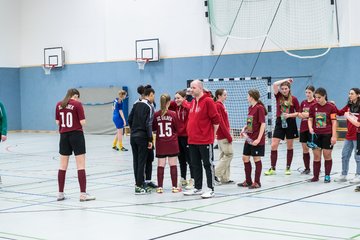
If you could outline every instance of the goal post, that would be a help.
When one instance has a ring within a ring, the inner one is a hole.
[[[272,127],[275,120],[272,111],[274,108],[274,98],[272,98],[271,84],[272,85],[271,77],[236,77],[234,78],[221,78],[199,79],[188,80],[187,82],[188,88],[193,80],[199,80],[203,82],[205,89],[211,91],[213,95],[217,89],[225,89],[227,92],[227,98],[225,105],[228,113],[232,137],[235,141],[240,139],[240,134],[241,130],[246,124],[246,120],[248,112],[249,103],[247,101],[247,97],[249,89],[257,89],[260,93],[261,99],[268,111],[266,123],[266,135],[269,140],[272,136]]]

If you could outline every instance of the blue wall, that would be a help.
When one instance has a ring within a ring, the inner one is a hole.
[[[19,72],[19,68],[0,68],[0,100],[4,105],[6,109],[8,121],[8,130],[21,130],[21,122],[20,99],[20,89]]]
[[[173,95],[177,90],[185,88],[187,79],[208,78],[217,56],[208,56],[204,57],[198,57],[163,59],[158,63],[148,63],[143,71],[138,70],[136,62],[116,62],[85,64],[66,65],[64,69],[53,70],[50,75],[45,75],[41,67],[20,68],[21,116],[25,116],[21,120],[21,128],[25,130],[55,130],[54,115],[54,105],[63,98],[68,88],[75,87],[95,87],[118,86],[128,86],[129,90],[130,106],[137,98],[136,89],[138,85],[149,83],[155,88],[157,100],[161,93],[167,92]],[[360,62],[360,47],[334,48],[326,56],[316,59],[299,59],[291,57],[282,52],[262,53],[252,76],[288,76],[311,75],[311,78],[297,78],[293,87],[293,94],[301,100],[304,98],[304,89],[306,85],[312,84],[316,87],[325,87],[328,91],[329,99],[334,100],[340,108],[345,104],[350,87],[360,87],[360,70],[357,64]],[[256,58],[257,54],[236,54],[221,56],[221,57],[211,77],[235,77],[249,76]],[[9,101],[8,104],[14,104],[13,108],[20,105]],[[10,94],[18,95],[17,91]],[[17,96],[11,99],[19,99]],[[13,89],[18,85],[14,84]]]

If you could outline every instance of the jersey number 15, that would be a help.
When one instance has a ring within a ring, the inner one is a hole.
[[[171,122],[166,122],[165,125],[165,134],[164,132],[163,125],[162,123],[158,123],[159,129],[159,135],[157,136],[162,137],[171,137],[172,135],[172,133]]]

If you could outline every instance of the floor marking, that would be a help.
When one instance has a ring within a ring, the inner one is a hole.
[[[338,188],[321,192],[307,196],[296,199],[281,203],[266,207],[255,210],[241,214],[240,214],[222,219],[208,223],[193,227],[163,235],[153,238],[150,239],[159,239],[167,237],[185,232],[208,226],[211,225],[233,219],[248,215],[259,212],[274,208],[285,205],[300,201],[305,199],[310,198],[328,193],[347,188],[351,186],[350,184],[349,186],[345,186]]]

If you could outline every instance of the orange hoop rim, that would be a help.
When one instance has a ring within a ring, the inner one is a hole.
[[[143,62],[148,63],[150,59],[151,58],[136,58],[136,62],[141,63]]]
[[[55,64],[43,64],[43,68],[50,68],[51,69],[55,67],[57,65]]]

